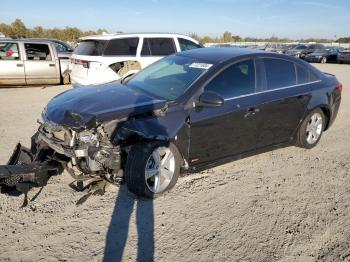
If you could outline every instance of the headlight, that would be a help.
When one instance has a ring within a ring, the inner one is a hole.
[[[84,143],[96,144],[98,141],[97,135],[91,134],[93,133],[86,132],[82,132],[78,134],[78,137],[79,141],[83,142]]]
[[[40,123],[45,123],[47,119],[47,115],[46,117],[47,113],[47,107],[45,107],[42,112],[39,119],[38,119]]]

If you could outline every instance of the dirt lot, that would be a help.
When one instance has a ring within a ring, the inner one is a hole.
[[[152,257],[159,261],[350,261],[350,86],[350,65],[318,65],[322,70],[335,74],[344,84],[343,99],[338,118],[330,130],[324,134],[318,147],[312,150],[305,150],[293,147],[283,149],[240,160],[205,172],[180,178],[176,187],[170,192],[152,201],[136,201],[123,185],[120,189],[111,187],[104,196],[93,196],[80,206],[76,206],[76,202],[84,194],[73,192],[67,185],[71,180],[67,174],[52,179],[39,197],[25,208],[20,208],[23,198],[0,195],[0,261],[102,261],[118,261],[122,255],[124,261],[150,261]],[[52,96],[66,89],[62,87],[51,87],[43,89],[38,88],[22,89],[0,89],[0,162],[5,163],[18,140],[28,145],[30,136],[35,132],[37,119],[43,107]],[[31,198],[38,191],[32,191]]]

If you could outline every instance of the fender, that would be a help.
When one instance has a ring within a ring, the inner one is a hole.
[[[112,143],[127,146],[139,141],[152,140],[156,140],[170,142],[174,143],[177,147],[184,159],[188,160],[190,137],[190,127],[188,119],[183,111],[177,111],[173,112],[167,112],[163,117],[152,117],[145,119],[129,119],[118,127],[112,136]]]

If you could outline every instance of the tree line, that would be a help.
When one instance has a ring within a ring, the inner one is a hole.
[[[89,35],[102,34],[103,32],[107,32],[107,30],[102,28],[95,31],[90,30],[86,31],[82,31],[76,27],[71,27],[46,29],[41,26],[37,26],[33,28],[27,28],[23,22],[19,19],[17,19],[11,24],[0,23],[0,33],[3,33],[5,36],[13,38],[53,38],[62,40],[66,41],[75,42],[81,37]],[[200,36],[195,33],[190,34],[191,37],[195,39],[204,44],[207,43],[217,43],[240,42],[295,42],[293,41],[302,42],[316,42],[329,43],[335,40],[327,39],[323,39],[313,38],[294,40],[286,38],[281,38],[274,36],[268,38],[242,37],[235,35],[230,32],[226,31],[220,37]],[[350,43],[350,37],[343,37],[336,40],[336,42],[343,43]]]
[[[11,24],[0,23],[0,33],[3,33],[6,37],[17,38],[51,38],[58,39],[66,41],[75,42],[81,37],[89,35],[101,34],[104,32],[108,31],[104,29],[99,29],[96,31],[83,31],[75,27],[56,28],[48,29],[41,27],[43,26],[39,26],[32,28],[27,28],[23,22],[19,19],[17,19]]]

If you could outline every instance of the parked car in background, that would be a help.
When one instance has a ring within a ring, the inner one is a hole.
[[[318,49],[324,49],[324,45],[320,44],[315,44],[307,45],[301,44],[291,49],[286,51],[286,54],[292,56],[304,59],[306,55],[311,53]]]
[[[81,38],[80,43],[73,53],[71,60],[71,79],[72,83],[76,83],[82,85],[96,84],[110,82],[125,77],[129,76],[135,73],[165,56],[178,52],[202,47],[199,42],[185,35],[158,33],[141,33],[137,34],[115,34],[90,36]]]
[[[286,50],[286,49],[285,45],[280,44],[276,44],[270,43],[266,45],[264,49],[266,51],[274,52],[277,53],[281,53],[281,54],[285,52]]]
[[[350,49],[347,49],[340,51],[338,57],[338,63],[350,63]]]
[[[58,56],[61,60],[61,58],[68,59],[70,58],[74,50],[74,48],[67,43],[63,41],[57,39],[43,38],[28,38],[25,40],[42,41],[49,41],[53,43],[55,47],[58,54]]]
[[[309,62],[322,63],[332,62],[336,62],[338,61],[339,49],[334,47],[324,47],[326,48],[317,49],[313,52],[305,56],[305,61]]]
[[[69,58],[60,58],[53,42],[44,40],[19,39],[15,40],[11,39],[12,40],[0,40],[0,85],[22,85],[45,84],[54,84],[67,83],[69,76]]]

